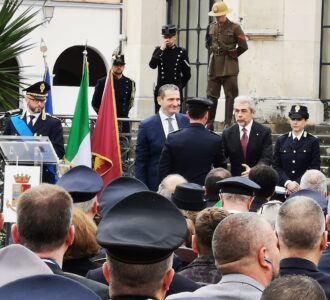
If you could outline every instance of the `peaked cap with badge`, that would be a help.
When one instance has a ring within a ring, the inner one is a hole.
[[[57,185],[63,187],[66,191],[70,193],[74,203],[79,203],[88,201],[95,197],[97,193],[101,191],[103,186],[103,181],[101,177],[97,172],[90,168],[86,166],[81,165],[75,167],[71,169],[66,173],[58,180]]]
[[[44,81],[40,81],[30,86],[25,89],[22,90],[25,91],[27,95],[32,96],[34,99],[42,101],[45,101],[48,95],[48,91],[50,90],[50,87],[48,83]]]
[[[219,193],[226,193],[244,195],[250,196],[254,196],[254,192],[260,189],[260,186],[251,180],[244,177],[238,176],[234,176],[236,177],[230,177],[217,182],[217,186],[219,187]]]
[[[300,119],[302,118],[307,120],[308,118],[309,120],[309,115],[308,110],[306,106],[297,105],[293,105],[290,110],[289,115],[290,119]]]
[[[162,261],[168,257],[183,243],[187,233],[187,227],[185,219],[181,213],[170,200],[152,191],[142,191],[130,195],[114,205],[102,219],[98,227],[97,234],[97,240],[100,245],[107,250],[107,254],[114,259],[129,264],[151,264]]]

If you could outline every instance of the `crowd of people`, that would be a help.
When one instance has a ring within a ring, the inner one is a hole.
[[[288,114],[291,131],[277,138],[273,149],[270,128],[255,121],[256,107],[254,100],[248,96],[238,96],[237,80],[238,70],[238,56],[247,50],[246,38],[240,26],[230,21],[225,15],[231,11],[224,2],[215,2],[209,15],[217,19],[207,28],[206,45],[211,54],[208,76],[208,99],[194,98],[186,101],[187,114],[181,113],[184,88],[191,76],[188,55],[185,49],[175,45],[176,27],[171,25],[162,26],[163,44],[154,50],[149,64],[151,68],[158,68],[158,77],[155,89],[155,114],[140,123],[136,144],[135,163],[135,177],[118,177],[104,187],[101,176],[91,168],[84,166],[75,166],[58,179],[50,166],[43,166],[43,183],[24,192],[17,203],[17,221],[6,228],[9,243],[0,250],[0,299],[119,299],[226,299],[249,300],[330,299],[330,252],[327,248],[330,223],[329,180],[320,170],[320,148],[318,139],[305,130],[310,114],[305,106],[294,104]],[[64,154],[63,132],[59,119],[44,113],[44,107],[49,85],[42,80],[26,89],[26,109],[21,115],[10,117],[3,134],[28,136],[38,135],[49,136],[59,158]],[[117,53],[114,57],[112,72],[118,117],[127,117],[134,100],[135,82],[123,75],[125,63],[124,56]],[[215,113],[221,85],[226,95],[225,128],[222,134],[213,133]],[[92,104],[97,113],[101,105],[106,77],[97,82]],[[0,212],[0,229],[4,227],[4,216]],[[277,193],[279,185],[286,193]],[[130,129],[122,127],[122,132],[129,133]]]

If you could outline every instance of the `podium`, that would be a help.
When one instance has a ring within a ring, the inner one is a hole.
[[[2,157],[2,172],[4,179],[4,189],[2,206],[5,217],[5,222],[15,222],[16,216],[16,206],[22,193],[26,190],[34,186],[39,185],[43,174],[43,167],[45,164],[50,165],[57,165],[59,160],[53,147],[48,137],[42,136],[0,136],[0,154]]]
[[[55,164],[59,164],[59,160],[53,147],[52,144],[47,136],[0,136],[0,152],[6,164],[27,165]]]

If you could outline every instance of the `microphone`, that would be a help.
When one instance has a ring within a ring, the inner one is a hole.
[[[5,115],[6,117],[22,113],[23,109],[19,108],[17,109],[10,110],[6,112],[5,111]]]

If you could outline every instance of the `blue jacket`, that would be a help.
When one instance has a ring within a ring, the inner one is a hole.
[[[157,191],[159,182],[158,181],[158,177],[159,161],[162,149],[166,141],[165,135],[159,114],[156,114],[142,121],[139,128],[137,139],[135,155],[135,177],[145,183],[150,190]],[[176,117],[179,128],[183,128],[189,124],[189,119],[184,115],[177,112]]]

